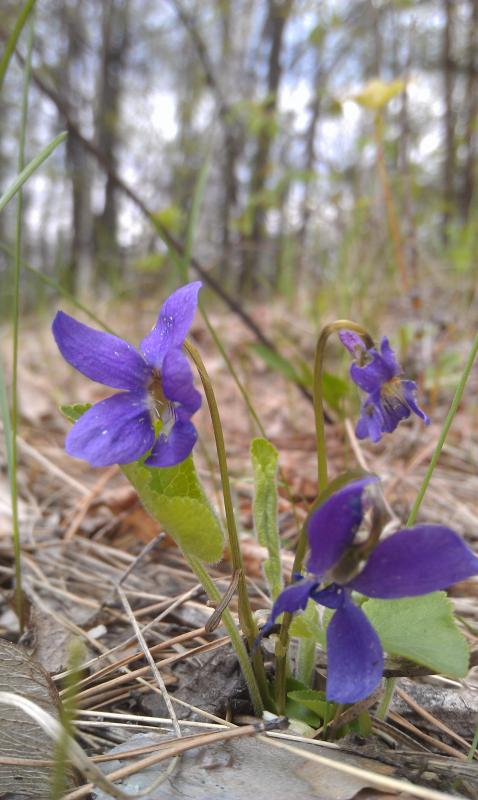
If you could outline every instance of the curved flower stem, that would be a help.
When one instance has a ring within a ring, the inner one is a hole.
[[[316,437],[318,477],[318,496],[328,487],[328,473],[325,434],[325,416],[323,390],[323,373],[326,345],[330,336],[340,330],[349,330],[358,334],[364,341],[368,349],[373,347],[374,343],[368,332],[361,325],[346,319],[341,319],[327,325],[321,331],[317,341],[314,364],[314,389],[313,394]],[[277,711],[278,715],[284,713],[286,689],[287,658],[289,635],[289,630],[292,618],[291,614],[287,612],[283,615],[280,633],[276,648],[276,667],[275,692]],[[298,542],[292,570],[292,574],[298,573],[302,570],[304,558],[307,550],[307,519],[302,528]]]
[[[325,417],[323,391],[323,373],[326,345],[329,338],[334,332],[341,330],[351,330],[363,338],[367,348],[374,347],[373,340],[365,329],[360,325],[347,319],[336,321],[325,326],[319,335],[316,346],[314,366],[314,391],[313,395],[316,433],[318,479],[318,491],[319,495],[326,489],[328,482],[328,476],[325,437]]]
[[[263,704],[260,691],[258,685],[247,651],[242,638],[237,628],[230,611],[226,608],[222,613],[222,621],[229,635],[231,642],[236,654],[245,680],[247,684],[256,715],[261,717],[263,710]],[[210,577],[201,562],[195,557],[185,554],[185,556],[191,568],[205,590],[210,600],[217,604],[221,602],[222,598],[220,593],[214,582]]]
[[[242,557],[234,513],[228,472],[226,453],[223,432],[218,408],[211,382],[199,352],[192,346],[190,342],[186,341],[184,347],[194,362],[200,376],[204,389],[213,427],[221,479],[228,535],[228,541],[233,571],[238,573],[239,621],[251,651],[253,650],[252,659],[255,674],[263,701],[268,702],[268,691],[267,680],[261,653],[259,648],[252,649],[258,634],[258,629],[251,608],[247,591]]]

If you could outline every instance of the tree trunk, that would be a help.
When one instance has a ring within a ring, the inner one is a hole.
[[[72,235],[70,249],[70,257],[65,278],[71,291],[88,290],[92,271],[92,252],[91,247],[92,225],[91,194],[90,190],[91,180],[91,169],[87,155],[75,137],[70,135],[66,141],[66,168],[71,182],[72,204]],[[62,24],[66,41],[66,50],[63,62],[60,66],[59,77],[60,90],[63,96],[68,99],[68,116],[76,124],[78,117],[77,109],[81,102],[78,89],[75,83],[75,76],[80,68],[83,54],[82,49],[82,41],[84,37],[84,27],[81,15],[81,1],[77,0],[76,4],[64,4],[62,14]]]
[[[96,123],[96,136],[99,150],[102,154],[109,171],[117,172],[117,155],[119,132],[119,117],[123,75],[128,39],[128,16],[129,4],[128,0],[107,0],[102,6],[102,37],[101,68],[98,92],[98,109]],[[95,241],[98,257],[106,266],[110,265],[117,255],[117,196],[114,182],[108,177],[106,181],[103,211],[95,220]]]
[[[266,185],[269,169],[270,152],[274,139],[273,123],[276,114],[278,94],[282,73],[281,57],[285,27],[292,8],[293,0],[268,0],[268,14],[264,34],[268,39],[268,50],[267,95],[263,104],[264,120],[257,141],[256,152],[253,162],[249,193],[249,203],[251,207],[251,219],[250,234],[245,243],[242,271],[240,279],[240,288],[247,291],[258,287],[257,272],[259,268],[261,247],[265,237],[265,224],[266,210],[260,196]]]
[[[445,158],[443,168],[443,200],[444,206],[442,222],[442,237],[445,245],[448,240],[448,229],[455,197],[454,188],[455,160],[455,137],[454,133],[455,123],[455,117],[453,105],[454,68],[452,54],[453,30],[453,10],[454,0],[444,0],[445,23],[443,33],[443,48],[442,55],[444,74],[444,90],[445,112],[444,120]]]
[[[466,151],[462,184],[461,211],[464,222],[468,220],[475,190],[476,177],[477,145],[478,101],[478,0],[469,0],[470,14],[467,49],[468,53],[468,70],[466,96],[467,103],[466,124],[464,140]]]

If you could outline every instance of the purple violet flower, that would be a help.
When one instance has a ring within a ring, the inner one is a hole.
[[[65,448],[70,455],[86,460],[93,466],[131,463],[152,450],[145,462],[147,466],[166,467],[180,463],[190,454],[197,439],[197,432],[189,419],[201,406],[201,394],[194,388],[192,372],[182,347],[196,310],[198,294],[202,284],[197,281],[179,288],[164,302],[154,327],[141,343],[139,351],[125,341],[113,335],[90,328],[61,311],[55,317],[52,327],[54,337],[63,357],[78,371],[97,382],[122,391],[95,404],[74,425],[66,437]],[[158,437],[156,425],[160,420],[161,428]]]
[[[416,403],[416,385],[413,381],[401,378],[402,370],[386,337],[381,340],[380,353],[374,348],[368,349],[362,339],[352,331],[345,330],[339,332],[339,338],[355,359],[350,368],[351,379],[367,394],[361,406],[360,416],[356,428],[356,434],[359,439],[369,438],[375,443],[381,439],[383,433],[390,433],[394,431],[401,420],[408,418],[412,412],[422,419],[428,426],[430,419]]]
[[[376,545],[363,565],[365,555],[362,546],[353,544],[355,535],[361,524],[369,500],[365,489],[378,478],[370,476],[353,482],[336,492],[312,513],[308,525],[310,551],[307,567],[310,577],[301,579],[283,590],[274,603],[269,619],[261,632],[261,638],[271,629],[278,616],[284,612],[294,612],[305,609],[309,599],[335,611],[327,628],[327,643],[328,663],[326,694],[327,700],[342,703],[354,703],[370,695],[379,683],[383,670],[383,652],[379,637],[363,612],[350,598],[353,589],[370,598],[389,599],[418,596],[442,589],[478,573],[478,559],[453,530],[439,525],[420,525],[398,531]]]

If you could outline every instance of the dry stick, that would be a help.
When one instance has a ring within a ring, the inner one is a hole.
[[[106,682],[100,686],[94,686],[80,692],[76,695],[78,700],[85,699],[102,691],[107,687],[112,687],[127,682],[133,678],[140,677],[148,673],[150,667],[142,667],[119,676]],[[157,667],[163,667],[177,662],[195,655],[219,648],[228,643],[230,637],[226,636],[211,643],[194,648],[186,652],[165,658],[157,663]]]
[[[409,707],[424,719],[433,724],[437,728],[446,734],[464,747],[468,751],[472,744],[451,729],[439,719],[434,716],[413,699],[411,696],[398,686],[396,686],[395,691],[404,701]]]
[[[121,191],[131,200],[157,231],[160,236],[170,249],[180,256],[184,256],[185,250],[183,246],[160,221],[139,196],[117,173],[112,170],[104,155],[95,144],[84,136],[77,125],[69,116],[67,104],[63,98],[41,78],[37,71],[32,69],[31,78],[40,90],[44,94],[52,101],[65,120],[69,135],[75,137],[88,152],[92,155],[114,186]],[[277,351],[273,341],[269,339],[255,321],[242,307],[239,302],[227,292],[220,280],[214,278],[202,264],[194,256],[190,260],[191,265],[204,281],[243,322],[256,338],[276,355]],[[302,385],[296,384],[299,391],[311,402],[311,395]],[[16,56],[22,65],[25,61],[17,49]]]
[[[163,747],[160,752],[140,760],[134,764],[119,768],[108,775],[108,780],[119,780],[137,772],[142,771],[163,761],[194,748],[231,740],[231,739],[254,735],[265,731],[282,723],[282,719],[277,718],[271,723],[262,722],[217,733],[205,734],[185,738],[178,742],[174,742],[168,747]],[[89,794],[94,787],[94,784],[88,784],[64,796],[63,800],[79,800]]]
[[[424,741],[432,745],[437,749],[441,750],[448,755],[461,760],[467,761],[466,755],[454,748],[426,733],[398,713],[391,711],[388,714],[389,719]]]
[[[181,738],[182,734],[174,707],[171,702],[165,683],[149,650],[135,618],[132,609],[120,582],[117,587],[117,591],[145,657],[149,664],[154,677],[157,683],[171,719],[172,724],[177,737]],[[170,764],[164,774],[160,775],[150,788],[150,792],[158,788],[161,784],[167,780],[176,768],[179,762],[179,756],[175,756]],[[143,554],[140,553],[139,560]]]
[[[260,736],[259,739],[273,746],[287,751],[325,767],[333,769],[364,781],[366,786],[371,786],[383,790],[390,790],[394,792],[404,792],[406,796],[410,795],[425,800],[457,800],[455,795],[415,785],[407,781],[394,778],[338,761],[278,741],[272,740],[268,737]]]
[[[173,610],[179,607],[199,590],[203,591],[202,586],[198,583],[195,587],[182,595],[171,603],[168,599],[167,604],[160,614],[141,628],[142,635],[154,625],[159,623],[164,618]],[[78,669],[81,671],[106,658],[111,656],[118,650],[125,648],[135,640],[136,636],[132,635],[124,641],[112,648],[105,650],[102,654],[82,663]],[[177,639],[171,639],[154,646],[157,650],[161,645],[165,649],[175,643]],[[71,673],[71,669],[53,676],[53,680],[58,680],[62,679]],[[113,668],[119,664],[117,661],[116,664],[108,665],[107,669]],[[200,628],[194,632],[198,632],[198,637],[204,628]],[[138,658],[139,653],[137,651],[131,659]],[[156,652],[151,648],[151,652]],[[128,663],[128,661],[123,661],[123,663]]]
[[[90,675],[86,676],[80,681],[78,685],[89,684],[111,672],[121,668],[138,659],[141,655],[141,651],[136,651],[118,660],[106,665]],[[170,649],[176,644],[181,644],[192,639],[195,639],[205,633],[205,627],[188,631],[173,638],[157,644],[150,647],[150,652],[155,653],[161,650]],[[67,676],[71,671],[66,672],[53,676],[53,680],[60,680]],[[109,651],[92,660],[96,661],[110,656],[113,651]],[[81,668],[87,667],[92,662],[86,662]],[[123,647],[125,645],[119,644],[116,649]]]
[[[137,623],[130,605],[125,593],[120,584],[117,588],[119,596],[133,628],[144,655],[150,666],[152,672],[157,682],[162,694],[168,711],[170,715],[174,730],[177,736],[181,738],[181,732],[177,717],[169,696],[165,683],[149,650],[146,642]]]
[[[68,542],[72,540],[77,532],[81,524],[85,518],[92,503],[105,487],[113,476],[118,472],[119,467],[115,465],[107,470],[97,482],[89,494],[80,502],[80,506],[75,516],[64,535],[63,541]]]

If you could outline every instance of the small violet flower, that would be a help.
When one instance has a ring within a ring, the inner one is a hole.
[[[349,330],[339,331],[339,338],[355,359],[350,368],[350,374],[353,381],[367,394],[362,404],[360,415],[356,428],[356,434],[359,439],[370,438],[374,443],[379,441],[384,433],[392,433],[401,420],[408,418],[412,412],[418,416],[428,425],[430,421],[427,415],[420,409],[415,400],[417,388],[415,382],[401,378],[402,372],[386,337],[381,340],[380,353],[374,348],[367,348],[360,336]]]
[[[111,334],[95,330],[60,311],[54,319],[52,329],[57,344],[64,358],[80,372],[95,381],[121,391],[94,405],[75,423],[66,438],[65,447],[70,455],[86,460],[93,466],[104,466],[130,463],[152,450],[144,464],[149,466],[166,467],[180,463],[190,454],[197,439],[197,432],[189,419],[201,406],[201,396],[194,387],[192,372],[182,347],[196,310],[198,294],[202,282],[193,282],[178,289],[164,302],[155,326],[143,340],[138,351],[129,343]],[[162,424],[158,437],[155,425],[159,420]]]
[[[370,598],[390,599],[417,596],[443,589],[478,572],[478,559],[452,529],[438,525],[420,525],[398,531],[375,546],[364,565],[365,551],[362,545],[353,545],[353,539],[362,522],[368,501],[366,489],[376,478],[369,476],[349,484],[335,493],[313,512],[307,524],[310,552],[307,567],[310,577],[302,578],[282,591],[275,601],[268,621],[261,632],[261,637],[269,631],[280,614],[305,609],[309,599],[335,611],[326,630],[328,661],[326,699],[340,703],[354,703],[370,695],[379,683],[383,670],[383,652],[379,638],[363,611],[352,602],[351,591],[355,590]]]

